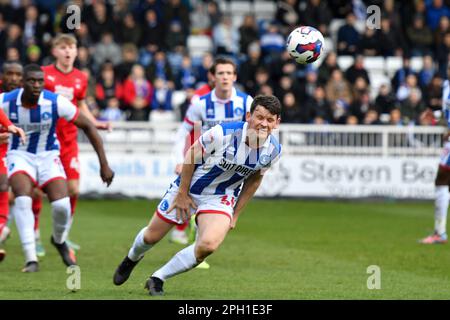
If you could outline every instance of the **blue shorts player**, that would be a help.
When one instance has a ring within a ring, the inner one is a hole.
[[[280,123],[281,104],[275,96],[257,96],[252,102],[250,110],[246,115],[246,122],[232,122],[217,125],[202,134],[186,154],[181,175],[170,186],[159,205],[149,225],[139,232],[129,252],[117,269],[113,278],[114,284],[121,285],[128,279],[133,269],[148,250],[164,237],[173,226],[188,220],[193,213],[197,215],[198,236],[195,243],[181,250],[170,260],[147,280],[146,287],[151,295],[163,295],[163,282],[171,277],[194,268],[219,247],[229,230],[234,228],[241,212],[246,204],[253,196],[262,181],[264,172],[280,158],[281,147],[277,140],[271,133]]]

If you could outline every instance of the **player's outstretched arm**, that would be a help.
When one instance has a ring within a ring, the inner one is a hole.
[[[94,125],[97,129],[102,130],[112,131],[112,126],[111,122],[108,122],[98,121],[94,116],[90,110],[85,100],[80,100],[78,103],[78,107],[84,114]]]
[[[260,171],[255,172],[255,173],[245,180],[240,194],[237,202],[234,208],[233,219],[230,223],[230,228],[233,229],[236,225],[239,215],[245,206],[252,198],[262,182],[263,176]]]
[[[178,192],[176,197],[172,205],[167,212],[169,212],[174,209],[176,209],[177,218],[184,221],[188,221],[190,217],[190,208],[196,209],[196,204],[189,195],[190,186],[195,168],[195,164],[201,163],[203,154],[203,148],[197,140],[189,149],[186,154],[181,174],[181,180]]]
[[[114,175],[114,173],[109,166],[105,153],[102,140],[97,130],[92,123],[84,114],[80,112],[78,116],[73,123],[78,127],[82,129],[88,138],[98,156],[99,161],[100,165],[100,174],[103,182],[105,182],[109,186],[112,182]]]

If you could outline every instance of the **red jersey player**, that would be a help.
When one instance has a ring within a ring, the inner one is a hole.
[[[7,224],[9,212],[8,193],[8,185],[6,161],[6,155],[8,147],[8,139],[9,135],[6,129],[11,123],[6,116],[3,111],[0,111],[0,123],[2,128],[0,130],[0,245],[7,238],[10,232]],[[0,88],[0,93],[7,92],[16,89],[21,85],[23,69],[19,63],[15,62],[5,62],[3,65],[3,73]],[[2,261],[6,254],[5,250],[0,248],[0,261]]]
[[[45,75],[45,89],[49,90],[62,95],[67,98],[84,113],[87,118],[93,122],[97,129],[109,130],[111,126],[109,122],[101,122],[97,121],[90,111],[85,101],[88,79],[84,73],[73,66],[77,55],[77,41],[75,37],[70,34],[59,34],[53,39],[52,48],[52,53],[56,60],[54,64],[42,67]],[[77,134],[78,130],[76,126],[63,119],[59,119],[57,124],[56,133],[61,145],[60,157],[67,177],[71,206],[72,218],[75,211],[79,190],[79,170]],[[33,210],[35,213],[39,212],[42,205],[35,201]],[[76,250],[80,248],[68,240],[68,245]]]

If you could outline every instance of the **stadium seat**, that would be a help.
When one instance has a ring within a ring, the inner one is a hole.
[[[152,111],[150,114],[150,118],[148,119],[152,122],[157,123],[167,123],[174,122],[176,121],[176,117],[174,112],[172,111]]]
[[[240,15],[244,15],[252,12],[252,8],[250,2],[248,1],[231,1],[230,6],[230,13],[233,15],[239,14]]]
[[[324,47],[324,53],[327,54],[328,52],[335,51],[334,48],[334,44],[333,40],[329,37],[324,37],[324,42],[325,40]]]
[[[128,132],[127,141],[129,143],[149,143],[153,141],[151,132],[150,131],[142,130],[133,130]]]
[[[177,110],[182,103],[186,100],[186,92],[182,90],[176,90],[178,91],[174,91],[172,97],[172,105],[174,110]]]
[[[391,78],[393,77],[397,70],[401,69],[403,66],[403,61],[402,57],[396,56],[389,56],[391,57],[387,57],[386,60],[385,68],[387,75]]]
[[[410,61],[411,69],[416,72],[418,72],[422,70],[423,66],[423,57],[412,57]]]
[[[204,53],[212,51],[213,47],[213,45],[212,41],[210,37],[205,35],[189,35],[187,39],[187,46],[191,57],[196,57],[203,56]]]
[[[108,132],[103,135],[102,134],[103,140],[107,143],[124,143],[126,142],[126,138],[127,136],[125,131],[117,129],[116,129],[111,132]]]
[[[354,61],[354,60],[353,56],[348,56],[344,55],[342,56],[338,56],[337,59],[337,63],[340,69],[344,71],[346,71],[349,67],[353,65]]]
[[[263,19],[272,20],[274,17],[277,8],[276,3],[275,3],[271,1],[255,1],[254,4],[254,13],[256,18],[257,16],[257,19]]]
[[[345,19],[332,19],[328,29],[332,39],[335,44],[337,43],[337,35],[339,28],[345,24]]]
[[[384,84],[390,85],[390,81],[389,77],[384,74],[384,72],[369,72],[369,78],[371,83],[370,88],[371,92],[370,93],[370,97],[371,99],[375,99],[378,94],[380,86]]]
[[[383,57],[365,57],[363,61],[364,68],[369,72],[373,71],[379,73],[384,73],[385,69],[385,61]]]

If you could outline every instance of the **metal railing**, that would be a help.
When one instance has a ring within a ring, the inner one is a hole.
[[[324,125],[282,124],[275,133],[283,146],[283,153],[295,155],[346,155],[384,157],[406,156],[410,157],[433,156],[439,155],[443,140],[443,135],[447,130],[443,127],[397,126],[373,125],[375,126]],[[175,134],[180,124],[173,123],[125,122],[114,123],[114,129],[111,133],[101,132],[107,151],[121,152],[125,153],[138,152],[170,154],[173,147]],[[86,137],[80,132],[79,139],[81,152],[93,151]]]

